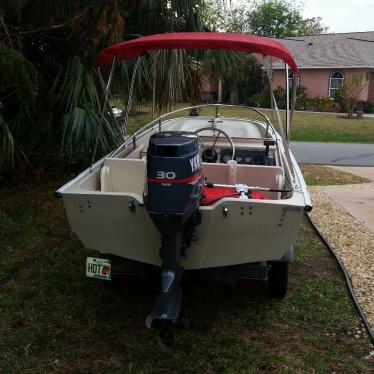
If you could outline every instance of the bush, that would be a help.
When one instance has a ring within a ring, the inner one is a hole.
[[[251,96],[249,100],[249,105],[256,106],[263,108],[270,108],[271,106],[271,97],[270,92],[268,87],[266,90],[261,93]],[[277,104],[280,109],[284,109],[285,107],[285,91],[282,87],[278,86],[274,91],[274,95],[277,102]]]
[[[354,74],[350,79],[346,79],[341,87],[337,90],[336,94],[336,98],[340,105],[343,111],[345,111],[348,113],[348,117],[352,117],[355,110],[357,110],[358,98],[364,89],[366,85],[365,80],[363,74]]]
[[[369,102],[365,101],[359,101],[357,104],[357,109],[359,109],[363,111],[365,113],[374,113],[374,103]]]
[[[295,109],[298,110],[306,110],[306,93],[307,89],[306,87],[302,85],[298,85],[297,87],[296,94],[296,98]]]
[[[270,108],[271,106],[271,98],[269,90],[268,92],[261,93],[254,95],[250,98],[250,105],[251,105],[263,108]]]
[[[335,101],[332,99],[328,97],[315,97],[317,98],[312,98],[308,99],[304,98],[303,100],[304,107],[306,110],[317,111],[326,112],[330,111],[334,111],[335,105]]]

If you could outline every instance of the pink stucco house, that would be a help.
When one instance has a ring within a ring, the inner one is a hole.
[[[333,98],[338,88],[343,84],[344,80],[349,78],[356,73],[362,74],[364,78],[363,90],[360,95],[359,100],[368,101],[374,103],[374,31],[369,32],[342,33],[336,34],[324,34],[312,36],[303,36],[278,39],[281,43],[287,46],[296,60],[300,70],[298,83],[307,88],[306,96],[310,98],[317,97],[328,97]],[[284,70],[284,65],[274,60],[273,65],[273,87],[281,86],[284,89],[286,85]]]

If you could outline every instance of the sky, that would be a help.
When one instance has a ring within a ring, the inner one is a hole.
[[[374,0],[303,0],[304,5],[304,9],[302,13],[304,18],[309,18],[318,16],[322,17],[322,22],[324,26],[328,26],[329,28],[328,32],[337,32],[374,31]]]
[[[304,4],[302,14],[304,18],[318,17],[318,16],[322,17],[322,24],[329,27],[328,33],[337,32],[335,33],[362,31],[374,31],[374,0],[302,0],[297,2]],[[237,4],[251,3],[249,0],[232,0],[232,3]]]

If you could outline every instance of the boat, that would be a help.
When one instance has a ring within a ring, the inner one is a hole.
[[[297,66],[289,51],[279,41],[257,36],[213,32],[209,33],[171,33],[147,36],[113,45],[101,51],[96,60],[98,66],[112,65],[111,75],[116,62],[142,58],[148,51],[167,49],[206,49],[238,51],[259,54],[263,59],[271,88],[271,58],[284,60],[286,83],[290,71],[294,80],[292,96],[287,85],[286,121],[282,121],[272,89],[272,105],[277,116],[278,128],[273,124],[265,113],[256,108],[241,105],[205,104],[179,109],[161,116],[125,138],[120,146],[59,189],[56,194],[62,199],[71,229],[86,247],[98,252],[98,257],[87,259],[86,275],[109,281],[119,274],[140,275],[152,268],[158,271],[161,290],[147,319],[147,325],[173,326],[180,317],[182,294],[180,281],[184,274],[198,272],[218,276],[228,274],[238,280],[262,280],[271,296],[284,297],[287,291],[288,265],[293,259],[293,247],[304,212],[313,209],[302,173],[289,147],[289,142],[295,98]],[[246,113],[243,117],[226,116],[221,114],[227,109],[239,108]],[[187,111],[199,112],[198,116],[181,115]]]

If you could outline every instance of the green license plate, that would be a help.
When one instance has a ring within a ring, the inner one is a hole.
[[[107,259],[87,257],[86,262],[86,276],[88,277],[100,279],[105,280],[111,280],[111,261]]]

